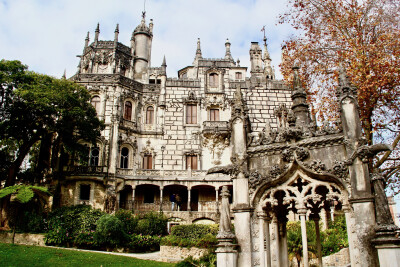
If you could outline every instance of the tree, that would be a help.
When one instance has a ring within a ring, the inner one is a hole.
[[[97,119],[95,110],[90,103],[90,94],[85,88],[65,79],[56,79],[49,76],[35,73],[27,70],[27,66],[18,61],[12,61],[0,60],[0,157],[6,161],[0,165],[2,173],[5,177],[5,187],[15,185],[22,163],[29,153],[35,154],[32,149],[37,149],[37,162],[33,164],[38,171],[34,175],[26,176],[30,179],[36,178],[35,182],[39,182],[47,174],[60,169],[62,164],[62,156],[65,151],[86,151],[78,141],[83,140],[94,144],[104,125]],[[2,212],[6,212],[7,201],[3,201]],[[5,217],[2,213],[2,224]]]
[[[7,197],[13,196],[12,201],[21,205],[16,204],[12,213],[13,229],[12,242],[14,244],[16,228],[16,220],[18,219],[19,213],[22,209],[24,204],[26,204],[35,198],[38,198],[42,205],[43,206],[47,201],[47,197],[51,195],[45,187],[36,186],[28,185],[13,185],[15,186],[6,187],[0,190],[0,199]]]
[[[358,89],[358,101],[364,135],[369,145],[378,142],[390,142],[394,150],[387,153],[371,162],[370,167],[379,168],[383,171],[392,189],[398,189],[400,174],[399,162],[400,158],[399,147],[400,133],[400,19],[398,15],[400,11],[400,5],[399,0],[288,0],[289,10],[280,17],[280,23],[289,23],[301,34],[284,42],[283,47],[283,62],[281,66],[282,72],[285,78],[290,80],[292,64],[296,62],[301,68],[302,81],[310,94],[310,100],[315,106],[314,113],[318,111],[318,117],[322,120],[327,119],[334,120],[338,115],[337,101],[332,101],[335,97],[339,68],[339,64],[343,64],[351,81]]]

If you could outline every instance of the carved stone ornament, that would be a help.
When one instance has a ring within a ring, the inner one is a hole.
[[[320,161],[322,160],[313,160],[313,161],[307,164],[305,164],[306,167],[311,170],[317,173],[322,173],[327,172],[327,168],[325,164]]]
[[[302,161],[306,160],[309,156],[310,155],[309,151],[305,148],[304,147],[294,146],[296,147],[291,147],[287,149],[283,150],[281,157],[284,162],[291,162],[293,161],[295,156],[296,156],[297,160]]]
[[[106,192],[106,194],[104,202],[104,211],[108,213],[112,213],[115,211],[116,201],[116,194],[115,187],[113,186],[108,186]]]
[[[94,62],[103,65],[105,65],[110,63],[112,59],[112,54],[114,54],[110,51],[100,51],[95,53]]]
[[[235,236],[232,232],[231,226],[230,209],[229,199],[230,195],[229,191],[226,185],[222,187],[221,196],[221,203],[220,218],[219,231],[217,235],[217,239],[231,239],[235,238]]]

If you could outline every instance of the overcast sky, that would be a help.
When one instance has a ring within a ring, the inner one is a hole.
[[[94,31],[98,22],[100,23],[100,40],[113,40],[116,23],[119,23],[120,32],[119,41],[128,45],[133,30],[140,22],[145,0],[0,0],[0,58],[10,60],[17,59],[28,65],[31,70],[60,78],[66,68],[67,77],[72,76],[76,71],[79,60],[76,56],[82,53],[86,33],[90,31],[90,38],[93,42]],[[179,69],[192,64],[196,48],[197,38],[200,38],[203,57],[212,58],[224,58],[226,37],[230,39],[232,55],[235,60],[239,58],[242,66],[249,66],[249,50],[251,42],[257,41],[262,45],[263,34],[260,29],[265,25],[272,62],[277,72],[277,77],[281,77],[279,73],[280,53],[282,41],[290,36],[292,29],[287,25],[277,25],[278,15],[284,11],[286,4],[284,0],[146,0],[146,23],[151,17],[154,21],[154,30],[152,54],[152,67],[160,66],[165,54],[167,62],[167,72],[169,77],[176,77]]]

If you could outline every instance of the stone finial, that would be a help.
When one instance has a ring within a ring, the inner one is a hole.
[[[99,24],[98,22],[95,32],[95,41],[94,39],[95,45],[97,45],[100,31]]]
[[[164,54],[162,65],[160,66],[166,66],[164,67],[168,66],[166,64],[166,58]]]
[[[221,201],[220,220],[219,231],[217,237],[218,238],[234,238],[231,227],[230,209],[229,200],[230,194],[227,186],[223,186],[221,192]]]
[[[293,68],[292,66],[293,74],[293,90],[297,90],[302,88],[300,79],[299,74],[299,72],[298,72],[300,68],[299,67],[297,64],[294,64]]]
[[[233,61],[233,60],[230,49],[231,43],[230,43],[228,38],[227,37],[225,44],[226,51],[225,55],[225,59],[232,61]]]
[[[202,55],[200,43],[200,38],[198,38],[197,43],[196,56],[195,58],[197,59],[202,58]]]
[[[165,75],[166,73],[166,67],[167,67],[165,55],[164,54],[163,60],[161,65],[162,71]]]
[[[63,78],[65,81],[66,77],[66,70],[65,68],[62,76],[62,80]]]
[[[116,27],[114,34],[115,32],[114,39],[114,45],[115,47],[118,41],[119,28],[119,24],[117,24]]]
[[[89,42],[90,40],[89,36],[89,32],[88,30],[87,35],[85,39],[85,48],[88,47]]]
[[[240,67],[240,59],[238,57],[237,62],[237,67]]]
[[[341,96],[350,95],[356,96],[357,95],[357,91],[356,89],[351,83],[342,62],[340,62],[339,65],[339,74],[338,81],[339,85],[337,89],[337,95],[340,99]]]
[[[152,35],[153,32],[154,23],[153,25],[153,19],[150,19],[149,28],[149,30]]]

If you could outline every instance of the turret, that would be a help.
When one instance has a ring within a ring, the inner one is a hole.
[[[134,64],[135,78],[142,78],[142,74],[147,71],[147,70],[150,65],[151,54],[152,32],[153,26],[152,19],[148,27],[145,22],[145,14],[143,11],[143,18],[142,16],[141,24],[136,27],[133,33],[134,40],[133,40],[135,48],[134,49],[135,62]]]
[[[262,61],[262,51],[258,43],[259,42],[252,42],[251,44],[250,53],[250,57],[251,69],[250,71],[252,74],[257,73],[261,73],[263,72]]]

